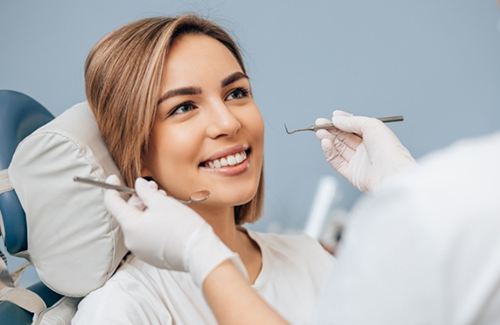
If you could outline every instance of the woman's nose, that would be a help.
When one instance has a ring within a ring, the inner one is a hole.
[[[241,124],[229,107],[226,106],[224,102],[219,102],[212,105],[209,109],[210,117],[210,122],[207,131],[208,136],[214,139],[223,136],[234,136],[238,132],[241,127]]]

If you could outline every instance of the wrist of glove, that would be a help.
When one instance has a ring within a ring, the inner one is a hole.
[[[334,127],[327,130],[319,130],[315,133],[320,140],[325,157],[332,167],[345,177],[355,186],[362,191],[368,191],[372,190],[386,179],[404,169],[415,164],[415,160],[391,130],[382,122],[374,118],[353,115],[342,111],[335,111],[331,121],[326,119],[317,119],[316,125],[333,122]]]
[[[192,209],[171,197],[168,197],[164,191],[158,190],[156,183],[138,178],[135,184],[136,194],[126,201],[116,190],[106,190],[104,200],[106,207],[118,222],[123,233],[126,247],[139,258],[156,267],[171,270],[189,272],[196,284],[200,287],[208,274],[225,260],[230,259],[241,272],[246,276],[246,271],[238,255],[230,250],[218,237],[208,223]],[[109,177],[106,181],[113,184],[120,184],[118,178],[114,175]]]
[[[186,248],[185,259],[184,264],[196,283],[200,287],[210,272],[223,262],[228,259],[232,262],[239,271],[243,274],[245,278],[248,278],[247,272],[238,254],[235,253],[228,248],[217,236],[209,225],[205,223],[192,237]]]

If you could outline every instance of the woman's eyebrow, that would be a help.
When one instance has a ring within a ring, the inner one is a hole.
[[[240,79],[244,78],[249,79],[248,75],[247,75],[244,73],[239,71],[231,74],[225,78],[221,81],[221,87],[225,87],[234,82]]]
[[[197,95],[202,93],[201,88],[197,87],[185,87],[181,88],[173,89],[168,91],[159,98],[157,105],[161,104],[164,101],[168,99],[176,96],[189,95]],[[240,79],[245,78],[250,79],[245,73],[239,71],[231,74],[225,78],[221,82],[221,87],[225,87],[234,82]]]
[[[197,87],[182,87],[184,88],[179,88],[167,91],[166,93],[162,95],[158,101],[158,105],[162,102],[170,98],[175,96],[188,95],[197,95],[202,93],[202,92],[201,88]]]

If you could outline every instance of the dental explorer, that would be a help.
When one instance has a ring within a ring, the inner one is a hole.
[[[287,133],[288,134],[292,134],[297,132],[306,131],[316,131],[322,129],[326,129],[334,127],[333,123],[328,123],[326,124],[316,125],[312,125],[308,127],[304,128],[301,128],[289,131],[285,123],[284,126]],[[397,116],[389,116],[376,118],[379,120],[383,122],[384,123],[397,122],[404,121],[404,117],[400,115],[395,115]]]

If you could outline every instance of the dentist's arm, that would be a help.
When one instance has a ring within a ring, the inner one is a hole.
[[[209,274],[203,284],[203,290],[205,297],[215,316],[219,324],[223,325],[238,324],[248,324],[279,325],[288,324],[273,308],[266,303],[254,289],[250,286],[248,282],[236,268],[233,263],[226,261],[221,264]]]
[[[205,296],[219,324],[286,324],[285,320],[264,301],[248,283],[246,271],[238,255],[227,248],[213,231],[210,225],[193,210],[159,190],[154,182],[148,182],[143,179],[137,179],[135,186],[137,195],[126,201],[115,190],[106,190],[104,199],[106,207],[118,222],[123,233],[126,247],[144,261],[159,268],[189,272],[198,286],[202,287]],[[114,184],[120,184],[117,176],[109,176],[107,182]]]
[[[377,119],[361,116],[353,116],[352,114],[335,110],[331,121],[323,118],[316,120],[316,125],[333,122],[335,128],[327,130],[319,130],[315,133],[320,140],[322,149],[329,164],[361,191],[370,191],[380,184],[383,180],[416,163],[408,150],[404,147],[392,131],[382,122]]]

